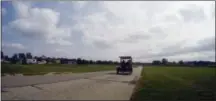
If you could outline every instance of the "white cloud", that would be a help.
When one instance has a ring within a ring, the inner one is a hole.
[[[59,12],[56,12],[51,9],[47,8],[33,8],[30,6],[24,3],[20,2],[13,2],[14,6],[17,11],[18,18],[10,23],[9,26],[9,27],[17,32],[19,32],[24,36],[26,36],[32,38],[36,37],[43,38],[48,42],[46,43],[57,43],[61,45],[69,45],[72,43],[66,40],[68,39],[66,38],[70,37],[70,29],[68,28],[60,28],[62,27],[58,26],[59,20],[59,16],[60,16]]]
[[[75,3],[77,4],[73,6],[75,6],[74,9],[78,9],[77,10],[82,8],[82,7],[86,6],[86,4],[90,1],[70,1],[74,4]]]
[[[2,47],[4,48],[15,49],[16,50],[17,49],[22,50],[26,48],[21,44],[19,43],[2,43]]]
[[[35,38],[36,37],[43,39],[46,43],[56,46],[54,47],[45,45],[40,47],[46,48],[40,53],[46,53],[50,55],[54,55],[57,53],[47,51],[58,48],[61,48],[62,53],[58,51],[59,56],[64,56],[67,54],[68,57],[83,57],[97,59],[117,59],[119,55],[133,55],[134,60],[145,61],[151,61],[156,58],[149,58],[152,57],[161,58],[166,56],[177,60],[184,57],[190,59],[199,59],[203,58],[208,59],[204,55],[200,56],[187,55],[193,52],[200,54],[204,54],[204,52],[197,43],[204,38],[214,37],[215,29],[215,18],[211,17],[213,12],[216,12],[211,8],[214,8],[214,2],[209,1],[205,2],[193,1],[185,2],[187,1],[174,1],[172,2],[158,1],[96,1],[92,2],[84,1],[72,1],[71,10],[67,9],[67,13],[63,15],[62,12],[66,12],[64,9],[64,11],[47,8],[42,8],[32,7],[30,3],[14,2],[14,6],[18,16],[16,20],[10,23],[10,27],[18,32],[22,35]],[[179,47],[186,47],[191,51],[185,51]],[[59,6],[68,6],[65,2],[63,3],[59,3]],[[72,19],[65,21],[59,19],[70,18]],[[208,48],[212,51],[212,48]],[[163,49],[170,48],[167,50]]]

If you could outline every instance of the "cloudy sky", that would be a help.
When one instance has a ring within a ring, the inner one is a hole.
[[[39,1],[16,1],[12,2],[6,1],[2,1],[1,11],[2,17],[2,48],[5,54],[11,55],[12,53],[19,52],[32,52],[32,54],[40,56],[43,55],[54,57],[82,58],[91,59],[118,60],[118,56],[125,55],[129,55],[133,57],[135,61],[149,62],[155,59],[159,59],[166,58],[171,61],[187,60],[206,60],[215,61],[215,1],[175,1],[171,2],[159,1],[102,1]]]

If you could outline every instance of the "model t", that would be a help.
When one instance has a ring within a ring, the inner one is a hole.
[[[117,66],[116,71],[117,74],[123,73],[128,72],[126,73],[132,74],[133,70],[132,65],[132,57],[130,56],[120,56],[120,64],[121,65]]]

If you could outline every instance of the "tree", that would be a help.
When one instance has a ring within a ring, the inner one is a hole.
[[[25,59],[26,57],[24,53],[19,53],[18,56],[19,54],[19,59]]]
[[[4,55],[2,51],[1,52],[1,59],[4,59]]]
[[[26,58],[31,59],[33,58],[32,54],[29,52],[27,53],[26,54]]]
[[[165,58],[162,59],[162,64],[165,65],[168,63],[168,60]]]
[[[181,59],[178,63],[179,65],[183,65],[184,63]]]
[[[53,57],[52,59],[51,57],[51,62],[53,63],[57,63],[57,60]]]
[[[101,60],[97,60],[96,63],[97,64],[102,64],[102,61]]]
[[[89,60],[89,64],[93,64],[93,60]]]
[[[36,61],[42,61],[43,60],[42,57],[34,57],[38,60]]]
[[[12,57],[11,63],[12,62],[14,64],[16,64],[18,60],[18,55],[15,53]]]
[[[27,56],[23,53],[19,53],[19,60],[23,61],[22,62],[22,64],[27,64],[26,57]]]
[[[82,61],[79,57],[77,60],[77,64],[82,64]]]
[[[5,54],[4,59],[7,61],[9,61],[9,57],[6,55]]]
[[[175,65],[177,63],[174,61],[171,63]]]
[[[151,63],[154,65],[160,65],[162,63],[158,60],[155,60]]]

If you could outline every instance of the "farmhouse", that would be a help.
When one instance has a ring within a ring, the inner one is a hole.
[[[41,60],[43,61],[38,61],[38,64],[46,64],[48,62],[45,60]]]
[[[35,59],[26,59],[26,63],[29,64],[37,64],[37,60]]]

